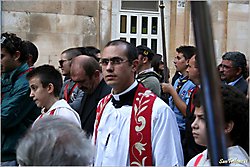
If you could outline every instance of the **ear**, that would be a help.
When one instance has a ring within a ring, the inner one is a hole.
[[[145,58],[144,56],[142,60],[143,62],[145,65],[148,61],[148,57],[145,56]]]
[[[242,72],[242,68],[240,67],[238,67],[237,70],[236,75],[239,76]]]
[[[234,123],[235,122],[231,121],[230,122],[225,124],[225,130],[224,131],[227,136],[228,133],[229,135],[231,131],[232,131],[234,127]]]
[[[94,78],[99,78],[100,75],[100,71],[98,70],[97,69],[94,73]]]
[[[132,72],[136,72],[137,68],[139,62],[138,59],[135,59],[132,63]]]
[[[47,90],[49,94],[53,94],[54,90],[54,85],[51,83],[49,83],[47,87]]]
[[[21,55],[20,51],[16,51],[14,55],[13,56],[16,62],[17,60],[18,62],[18,58],[19,59]]]

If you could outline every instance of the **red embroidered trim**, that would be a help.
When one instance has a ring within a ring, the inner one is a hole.
[[[145,88],[144,88],[140,83],[136,92],[133,104],[131,116],[130,135],[130,145],[129,149],[130,153],[130,166],[152,166],[153,164],[152,159],[151,128],[152,107],[156,97],[152,92]]]
[[[156,97],[152,92],[145,88],[140,84],[139,84],[135,94],[131,115],[132,116],[130,117],[135,119],[131,119],[130,132],[130,144],[129,148],[130,158],[130,165],[135,165],[152,166],[152,154],[151,131],[151,125],[152,107]],[[97,112],[95,126],[94,142],[96,145],[96,143],[98,128],[104,108],[111,98],[112,96],[113,95],[109,94],[102,99],[99,104],[96,111]]]

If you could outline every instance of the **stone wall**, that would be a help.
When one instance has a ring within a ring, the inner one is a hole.
[[[13,1],[9,0],[2,2],[2,32],[6,32],[6,31],[15,33],[22,38],[32,41],[39,49],[39,58],[36,64],[36,66],[47,63],[54,65],[58,68],[58,61],[60,57],[60,53],[66,48],[78,46],[88,46],[90,45],[99,47],[99,1],[51,1]]]

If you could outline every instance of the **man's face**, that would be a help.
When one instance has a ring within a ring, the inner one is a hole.
[[[196,143],[203,146],[207,146],[207,138],[206,127],[206,123],[205,119],[204,110],[202,106],[200,107],[195,107],[195,109],[194,113],[195,119],[193,123],[191,125],[192,129],[192,133],[195,141]]]
[[[190,80],[196,84],[197,86],[199,83],[199,71],[195,64],[195,56],[193,56],[189,61],[188,67],[187,70],[188,75]]]
[[[181,73],[186,71],[187,66],[188,62],[188,59],[187,61],[183,55],[183,53],[180,53],[176,52],[176,55],[174,59],[174,64],[176,68],[176,71],[181,72]]]
[[[38,107],[44,107],[49,110],[50,106],[48,107],[49,102],[48,102],[50,98],[49,97],[48,99],[49,95],[48,89],[43,87],[39,77],[37,76],[32,77],[29,81],[29,86],[31,91],[30,93],[30,97],[32,97],[34,102],[35,102]]]
[[[82,65],[75,63],[77,64],[72,64],[71,71],[71,79],[78,84],[78,88],[87,93],[91,94],[95,89],[96,83],[96,79],[94,75],[91,77],[88,76],[85,71],[81,66]]]
[[[235,80],[239,77],[240,72],[239,71],[240,69],[236,67],[233,66],[233,62],[230,60],[222,60],[222,64],[221,62],[222,68],[222,77],[225,78],[226,83],[227,82],[231,82]]]
[[[138,60],[134,60],[132,64],[129,63],[125,52],[126,46],[122,45],[117,45],[119,46],[111,46],[105,47],[101,55],[101,61],[103,60],[107,60],[106,63],[101,63],[102,67],[103,77],[107,84],[113,88],[114,93],[119,93],[127,89],[134,81],[134,74],[136,70],[138,64]],[[118,61],[109,61],[110,59],[113,60],[120,60]]]
[[[17,67],[15,66],[16,62],[14,56],[10,55],[9,51],[8,53],[7,50],[4,48],[2,48],[1,51],[1,71],[2,73],[14,71],[13,70]]]
[[[60,67],[62,71],[62,75],[66,76],[70,76],[70,71],[71,59],[68,59],[67,55],[64,53],[61,55],[61,60],[59,60]]]

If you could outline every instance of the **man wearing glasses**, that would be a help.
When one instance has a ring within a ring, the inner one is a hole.
[[[135,80],[135,74],[138,63],[138,53],[136,47],[127,42],[120,40],[115,40],[110,42],[105,46],[101,56],[100,63],[102,67],[102,71],[104,79],[108,85],[112,87],[111,94],[105,97],[99,102],[95,124],[95,128],[93,136],[93,141],[96,146],[96,157],[94,165],[97,166],[132,166],[136,165],[151,166],[176,166],[174,165],[183,166],[183,156],[180,139],[180,136],[174,113],[173,112],[166,103],[165,103],[152,92],[144,87]]]
[[[225,79],[226,84],[233,86],[237,88],[246,95],[247,95],[248,89],[248,84],[246,80],[244,78],[247,71],[246,72],[246,67],[247,63],[246,62],[246,58],[244,54],[240,52],[226,52],[222,57],[222,61],[221,65],[222,71],[223,72],[222,75]]]

